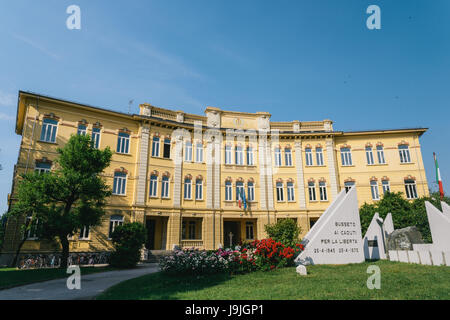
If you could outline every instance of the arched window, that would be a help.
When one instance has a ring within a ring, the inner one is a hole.
[[[156,197],[157,195],[157,181],[158,177],[155,175],[151,175],[150,179],[150,183],[149,192],[150,197]]]
[[[401,144],[403,145],[399,145],[398,147],[400,158],[400,162],[403,163],[410,163],[411,161],[410,155],[409,146],[405,144]]]
[[[310,148],[306,148],[305,151],[305,158],[306,166],[313,166],[313,164],[312,149]]]
[[[152,142],[152,157],[159,157],[159,150],[160,142],[160,138],[156,136],[154,136]]]
[[[116,195],[124,195],[126,194],[126,190],[127,174],[124,172],[115,172],[114,175],[113,189],[112,193]]]
[[[352,164],[352,160],[351,149],[347,147],[344,147],[340,149],[341,153],[341,161],[343,166],[351,166]]]
[[[196,179],[196,200],[202,200],[203,198],[203,180],[201,179]]]
[[[232,182],[230,181],[226,181],[225,184],[225,200],[227,201],[231,201],[232,199]]]
[[[285,148],[285,165],[288,166],[292,166],[292,156],[291,149],[289,148]]]
[[[324,165],[323,154],[323,149],[321,147],[317,147],[316,150],[316,161],[318,166],[322,166]]]
[[[161,197],[164,198],[169,198],[169,177],[163,175],[162,180]]]
[[[191,198],[192,200],[192,193],[191,195],[192,187],[192,182],[191,178],[185,178],[184,185],[184,199],[190,200]]]
[[[407,199],[414,199],[418,198],[416,185],[416,181],[412,179],[405,179],[404,182],[405,186],[405,190]]]
[[[43,121],[42,127],[40,140],[46,142],[53,142],[53,144],[56,140],[56,133],[57,129],[58,121],[54,119],[45,118]]]
[[[277,201],[281,202],[284,201],[284,196],[283,183],[281,182],[277,182],[276,185],[276,191],[277,197]]]
[[[295,201],[294,190],[294,183],[288,181],[287,184],[287,197],[289,202],[291,202]]]
[[[236,181],[236,200],[243,200],[244,192],[244,183],[242,181],[238,181],[237,183]]]
[[[254,183],[252,182],[248,182],[247,186],[248,192],[248,201],[253,201],[255,200],[255,196]]]
[[[366,146],[365,150],[366,154],[366,158],[368,166],[369,165],[373,165],[374,163],[372,148],[371,146]]]

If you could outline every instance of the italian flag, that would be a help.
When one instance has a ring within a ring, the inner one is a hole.
[[[444,193],[442,181],[439,168],[438,163],[436,156],[436,155],[433,151],[434,161],[435,159],[436,175],[436,181],[438,182],[440,195],[441,200],[443,199]]]

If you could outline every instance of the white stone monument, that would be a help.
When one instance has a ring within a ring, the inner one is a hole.
[[[429,202],[427,200],[425,203],[433,244],[431,250],[440,251],[450,251],[450,216],[447,215],[440,211]]]
[[[379,217],[378,211],[374,215],[370,224],[363,239],[363,243],[365,259],[372,260],[386,259],[385,236],[383,225],[383,219]]]
[[[441,201],[441,204],[444,215],[445,213],[449,218],[450,216],[450,206],[446,203]]]
[[[352,187],[347,193],[343,190],[317,221],[302,241],[305,246],[305,250],[297,257],[295,261],[297,265],[320,264],[337,264],[360,263],[365,261],[363,249],[359,213],[356,188]]]

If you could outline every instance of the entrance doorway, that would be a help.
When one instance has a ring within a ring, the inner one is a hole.
[[[236,221],[224,221],[224,248],[230,248],[230,247],[234,248],[239,242],[241,237],[240,236],[240,222]]]
[[[168,217],[147,217],[145,225],[146,225],[147,235],[147,239],[145,245],[146,249],[151,250],[166,250],[167,235],[167,231]]]
[[[156,221],[152,219],[147,219],[146,222],[147,236],[147,240],[145,245],[146,249],[150,250],[154,250],[155,248],[155,223]]]

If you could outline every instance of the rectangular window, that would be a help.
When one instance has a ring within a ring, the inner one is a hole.
[[[126,183],[127,177],[125,173],[117,172],[114,175],[113,189],[112,193],[116,195],[125,195],[126,189]]]
[[[40,173],[46,173],[50,172],[51,168],[51,164],[46,162],[36,162],[35,171],[39,172]]]
[[[182,224],[182,240],[186,240],[186,221],[183,221]]]
[[[161,196],[163,198],[169,198],[169,178],[166,176],[165,175],[162,179],[162,183]]]
[[[275,159],[275,166],[281,166],[281,149],[279,148],[275,148],[275,153],[274,151]]]
[[[126,133],[122,132],[119,132],[117,147],[117,152],[120,153],[128,154],[129,152],[130,135]]]
[[[287,199],[290,203],[291,202],[295,201],[294,190],[294,186],[292,182],[288,182],[287,185]]]
[[[54,143],[56,140],[56,133],[57,129],[58,121],[51,119],[44,119],[43,121],[41,135],[40,140],[46,142],[50,142]]]
[[[186,199],[188,200],[192,199],[191,191],[192,187],[192,183],[191,179],[185,179],[184,188],[184,199]]]
[[[230,181],[227,181],[225,184],[225,200],[227,201],[231,201],[232,199],[232,185]]]
[[[195,221],[189,221],[189,226],[188,230],[189,234],[189,239],[196,239],[196,225]]]
[[[185,145],[185,161],[187,162],[191,162],[192,160],[192,143],[189,141],[187,141]]]
[[[383,194],[387,194],[385,193],[390,192],[390,184],[389,180],[382,180],[382,184]]]
[[[255,200],[254,185],[252,182],[248,182],[248,201],[253,201]]]
[[[385,162],[384,151],[383,146],[377,146],[377,155],[379,164],[385,164]]]
[[[349,192],[351,188],[355,185],[355,182],[349,181],[344,183],[346,193],[347,192]]]
[[[233,163],[231,161],[231,146],[225,146],[225,164],[229,164]]]
[[[374,180],[370,182],[372,198],[374,200],[378,200],[380,199],[379,196],[378,182]]]
[[[401,145],[398,147],[400,158],[400,162],[403,163],[409,163],[411,162],[409,149],[408,145]]]
[[[305,151],[305,156],[306,166],[312,166],[313,164],[312,152],[311,148],[306,148]]]
[[[248,147],[247,150],[247,165],[253,166],[254,164],[254,160],[253,149],[252,147]]]
[[[93,142],[94,148],[99,149],[100,141],[100,135],[101,129],[97,127],[94,127],[92,130],[92,138],[91,138]]]
[[[237,201],[242,200],[243,200],[244,187],[243,182],[236,182],[236,199]]]
[[[327,192],[326,183],[322,181],[323,182],[319,182],[319,189],[320,197],[320,201],[328,201],[327,194]]]
[[[84,226],[86,227],[82,227],[84,228],[80,230],[79,239],[80,240],[88,240],[89,238],[89,233],[90,229],[89,226]]]
[[[159,137],[153,137],[152,144],[152,157],[159,157],[159,153],[160,139]]]
[[[367,147],[365,148],[366,152],[366,156],[367,164],[369,165],[373,165],[374,163],[372,148],[371,147]]]
[[[241,146],[236,146],[235,151],[235,161],[236,165],[243,165],[243,150]]]
[[[30,240],[34,240],[38,239],[37,234],[37,229],[39,225],[39,221],[38,218],[36,218],[32,220],[32,218],[31,216],[27,216],[27,223],[29,227],[26,233],[26,239]],[[30,224],[31,222],[31,226]]]
[[[254,238],[254,229],[253,222],[246,222],[246,239],[249,240],[253,240]]]
[[[406,195],[407,199],[414,199],[418,198],[415,180],[405,180],[405,187]]]
[[[291,149],[287,148],[286,150],[285,148],[285,165],[288,166],[292,166],[292,156]]]
[[[112,236],[112,234],[117,226],[122,225],[123,225],[123,217],[119,215],[113,215],[115,216],[111,216],[110,220],[109,231],[109,238],[113,237]]]
[[[79,125],[77,130],[77,134],[80,135],[86,135],[87,133],[87,129],[86,125]]]
[[[316,198],[316,193],[315,184],[314,182],[310,182],[308,183],[309,199],[310,201],[314,201],[318,200]]]
[[[164,139],[164,144],[163,157],[167,159],[170,159],[171,147],[171,140],[169,139]]]
[[[322,148],[316,148],[316,158],[317,164],[318,166],[322,166],[324,165],[323,156],[323,152]]]
[[[284,201],[284,196],[283,183],[281,182],[277,182],[276,185],[277,201],[281,202]]]
[[[202,200],[203,198],[203,181],[201,179],[197,179],[196,182],[196,200]]]
[[[203,144],[201,143],[197,143],[196,148],[196,162],[202,163],[203,161]]]
[[[342,148],[340,149],[341,153],[341,157],[342,165],[345,166],[351,166],[352,164],[352,159],[351,152],[350,148]]]
[[[152,175],[150,178],[150,180],[149,193],[150,197],[157,197],[157,177],[156,175]]]

